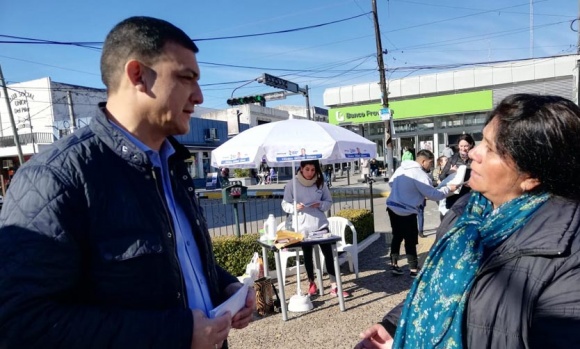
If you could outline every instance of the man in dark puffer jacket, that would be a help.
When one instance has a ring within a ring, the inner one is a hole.
[[[237,313],[210,319],[207,313],[238,290],[243,284],[216,264],[205,219],[194,192],[193,183],[184,162],[190,153],[170,136],[189,132],[190,115],[203,98],[198,82],[200,75],[196,59],[197,47],[184,32],[167,22],[149,17],[132,17],[118,24],[106,38],[101,63],[102,76],[108,92],[108,102],[101,106],[102,114],[93,119],[90,125],[57,142],[49,149],[35,156],[18,170],[5,199],[0,221],[0,348],[210,348],[227,347],[226,339],[230,328],[245,328],[251,320],[255,302],[253,290],[248,293],[245,307]]]

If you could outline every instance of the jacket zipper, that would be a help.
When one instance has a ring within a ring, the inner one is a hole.
[[[172,232],[172,240],[174,244],[173,255],[179,267],[180,273],[179,271],[182,298],[184,307],[187,308],[185,289],[182,268],[177,254],[177,250],[175,232],[173,228],[171,216],[168,209],[166,201],[159,188],[159,182],[158,184],[156,173],[154,168],[151,168],[152,174],[155,181],[156,190],[161,201],[169,223],[171,234]]]

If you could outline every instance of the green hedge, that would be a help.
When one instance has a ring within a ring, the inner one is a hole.
[[[336,216],[342,217],[346,218],[351,221],[357,232],[357,242],[359,243],[374,233],[374,218],[373,214],[370,210],[366,209],[345,209],[336,213]],[[351,230],[347,226],[346,235],[346,239],[347,243],[352,243],[353,239]]]
[[[241,169],[237,168],[233,170],[236,178],[249,177],[250,175],[250,170],[248,169]]]
[[[233,275],[240,276],[245,273],[246,266],[251,260],[254,252],[258,252],[261,258],[262,254],[262,249],[258,242],[259,234],[247,234],[238,238],[234,236],[223,236],[212,238],[214,255],[218,264]],[[270,270],[275,269],[275,262],[273,252],[268,252],[268,266]]]
[[[218,264],[233,275],[239,276],[245,273],[246,266],[250,261],[255,251],[262,255],[262,249],[258,242],[259,234],[247,234],[238,238],[234,236],[223,236],[212,238],[214,254]],[[374,220],[373,215],[370,210],[364,209],[345,209],[336,213],[336,216],[347,218],[353,223],[357,232],[357,239],[359,243],[374,233]],[[275,262],[273,252],[268,252],[268,270],[275,270]],[[346,237],[347,243],[352,243],[352,232],[347,228]],[[288,267],[292,267],[295,263],[294,259],[288,260]]]

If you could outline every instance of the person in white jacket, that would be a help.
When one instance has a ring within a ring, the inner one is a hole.
[[[298,232],[310,232],[328,228],[328,220],[325,214],[331,207],[332,203],[332,198],[329,189],[325,184],[321,168],[318,160],[311,160],[307,161],[301,161],[299,169],[296,174],[296,181],[291,181],[285,186],[282,204],[282,209],[286,212],[290,214],[286,220],[294,225],[293,213],[294,215],[294,203],[293,186],[296,185],[296,209],[298,213],[297,219],[298,227],[293,226],[293,229]],[[319,293],[314,280],[313,252],[312,246],[303,246],[304,263],[309,282],[309,294],[312,295]],[[320,245],[321,250],[325,258],[325,264],[331,283],[331,295],[337,296],[336,276],[333,261],[332,249],[330,245]],[[347,297],[351,294],[343,290],[343,296]]]
[[[390,179],[391,192],[387,200],[387,211],[391,222],[393,237],[391,244],[391,274],[402,276],[403,272],[398,265],[401,242],[405,241],[405,249],[411,277],[415,277],[419,270],[416,247],[418,240],[418,226],[417,215],[423,207],[425,198],[432,200],[441,200],[447,197],[449,193],[456,190],[456,186],[449,185],[438,189],[434,188],[427,173],[433,167],[434,156],[431,151],[425,149],[418,151],[416,160],[404,160]]]

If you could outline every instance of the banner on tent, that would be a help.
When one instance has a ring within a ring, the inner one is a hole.
[[[227,160],[223,160],[219,163],[222,165],[230,165],[240,163],[245,163],[250,161],[250,158],[248,157],[244,158],[240,158]]]
[[[354,158],[370,158],[370,154],[368,153],[357,153],[351,154],[345,153],[344,155],[347,159]]]
[[[276,157],[276,161],[280,162],[289,161],[298,161],[311,160],[315,160],[322,159],[322,154],[311,154],[307,155],[288,156],[284,156]]]
[[[361,149],[358,147],[354,148],[344,150],[344,157],[348,159],[353,158],[367,158],[371,157],[369,150],[365,149]]]
[[[230,165],[240,163],[245,163],[250,161],[250,158],[248,154],[243,154],[243,155],[239,152],[236,153],[232,154],[228,157],[230,158],[223,159],[220,161],[220,165]]]
[[[320,159],[324,156],[319,149],[309,149],[301,148],[300,150],[296,150],[280,151],[276,152],[275,157],[276,161],[279,162],[293,161],[314,160]]]

